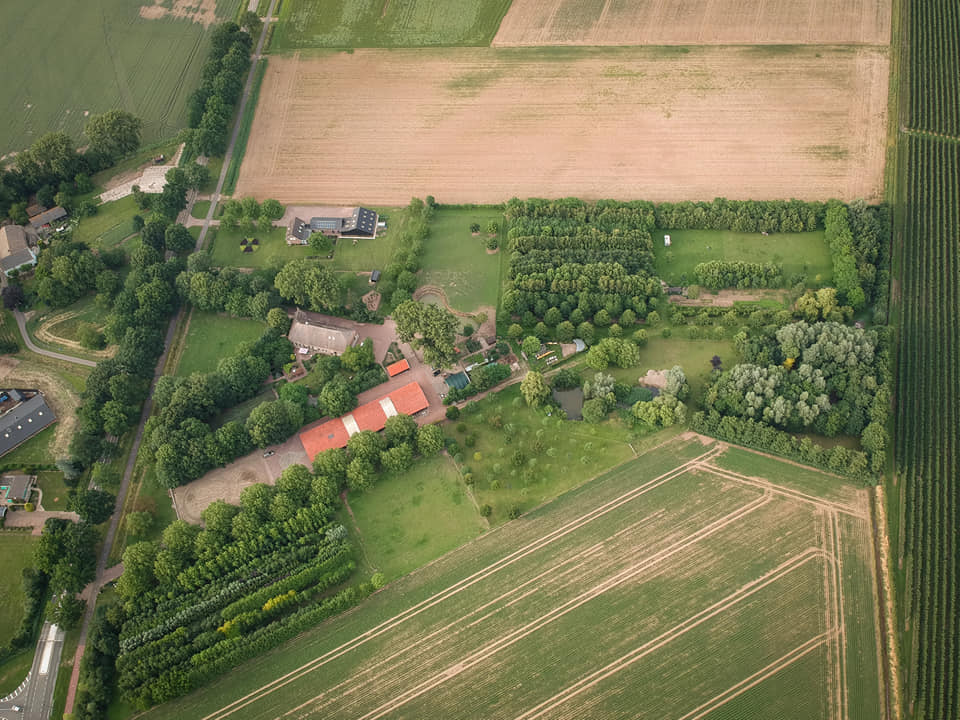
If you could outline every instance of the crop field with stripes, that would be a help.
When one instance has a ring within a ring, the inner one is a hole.
[[[871,524],[866,490],[830,476],[688,434],[665,444],[503,527],[492,531],[378,592],[360,607],[239,668],[199,692],[145,713],[144,718],[264,719],[485,718],[760,718],[835,719],[881,717]]]

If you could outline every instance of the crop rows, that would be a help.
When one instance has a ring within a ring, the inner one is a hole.
[[[958,233],[960,229],[960,145],[934,138],[910,136],[902,275],[903,314],[898,396],[898,465],[906,486],[906,552],[913,557],[909,602],[916,666],[908,669],[914,717],[955,718],[960,712],[957,671],[960,612],[956,605],[960,587],[960,538],[957,534],[957,507],[960,496],[960,437],[957,430],[960,419],[960,329],[956,317],[960,279],[957,254]],[[929,58],[921,52],[914,62],[926,62]],[[954,2],[941,2],[942,6],[956,10]],[[948,114],[944,120],[954,122],[957,116]]]
[[[960,44],[960,5],[953,0],[914,0],[911,4],[910,72],[911,90],[909,120],[912,128],[955,136],[960,134]]]

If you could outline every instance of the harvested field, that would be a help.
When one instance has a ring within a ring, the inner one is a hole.
[[[668,200],[826,198],[881,200],[889,63],[885,48],[823,48],[705,47],[692,49],[632,48],[373,50],[271,59],[236,193],[293,202],[398,205],[432,193],[441,203],[499,203],[512,196],[528,196]],[[349,114],[328,112],[335,106],[351,107]]]
[[[612,45],[797,44],[886,44],[890,42],[891,0],[766,0],[760,3],[737,0],[592,0],[514,0],[493,41],[494,46]]]
[[[869,521],[865,491],[851,486],[828,499],[774,482],[796,468],[783,463],[762,479],[719,467],[727,447],[689,434],[662,446],[510,524],[494,530],[377,593],[358,608],[241,667],[190,696],[144,713],[145,719],[194,717],[202,720],[296,718],[637,718],[769,717],[772,697],[778,718],[881,717]]]

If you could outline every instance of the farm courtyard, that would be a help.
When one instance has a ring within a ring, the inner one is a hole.
[[[441,203],[498,203],[510,197],[642,198],[652,200],[829,198],[878,200],[882,194],[890,53],[883,47],[723,47],[454,49],[323,51],[271,57],[237,187],[238,194],[291,202],[365,203],[400,206],[412,196],[434,195]],[[330,172],[329,158],[341,157],[349,147],[349,159]],[[351,113],[324,112],[324,108],[349,105]]]

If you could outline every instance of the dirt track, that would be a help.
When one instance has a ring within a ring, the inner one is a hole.
[[[889,0],[766,0],[760,4],[734,0],[629,0],[514,0],[493,41],[494,46],[584,45],[763,44],[887,44],[890,38],[891,4]]]
[[[704,47],[696,48],[642,48],[375,50],[271,58],[236,193],[293,202],[405,204],[411,196],[433,195],[447,203],[487,203],[528,196],[667,200],[729,198],[880,199],[882,190],[889,60],[885,48],[800,47],[788,48]]]

